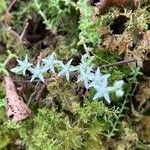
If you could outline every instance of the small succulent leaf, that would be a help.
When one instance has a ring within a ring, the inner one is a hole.
[[[107,90],[110,92],[112,92],[114,89],[114,87],[110,86],[106,88],[108,89]]]
[[[98,67],[95,73],[95,76],[100,77],[101,76],[100,69]]]
[[[68,69],[70,67],[72,60],[72,59],[68,61],[66,65]]]
[[[86,54],[82,56],[80,66],[79,64],[80,68],[82,68],[85,72],[89,67],[93,67],[92,61],[93,61],[94,56],[90,56],[87,54]]]
[[[31,83],[36,77],[36,75],[32,75],[32,77],[30,81]]]
[[[22,68],[20,66],[15,66],[17,67],[11,69],[10,68],[11,72],[18,74],[22,74]]]
[[[65,70],[61,70],[58,74],[57,77],[64,75],[66,71]]]
[[[109,105],[111,101],[110,102],[110,98],[108,94],[109,93],[104,93],[103,95],[105,99],[108,103]]]
[[[68,82],[69,80],[69,72],[66,72],[66,78]]]
[[[41,74],[39,74],[38,77],[42,82],[45,82],[44,79],[43,75]]]
[[[54,74],[55,72],[55,70],[53,65],[46,65],[48,64],[44,65],[43,69],[45,72],[49,70],[53,72]]]
[[[93,100],[95,100],[102,97],[103,96],[101,92],[98,92],[94,95]]]
[[[85,80],[84,81],[84,85],[87,90],[89,87],[89,80],[87,79]]]

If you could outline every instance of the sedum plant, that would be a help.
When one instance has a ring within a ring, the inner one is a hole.
[[[42,1],[42,2],[39,0],[34,0],[33,3],[34,1],[35,8],[40,16],[42,17],[43,21],[47,28],[48,29],[55,33],[59,30],[64,30],[68,29],[70,25],[69,24],[73,25],[74,24],[74,20],[71,20],[70,18],[72,14],[70,13],[73,11],[75,11],[75,7],[76,5],[74,1],[75,0],[50,0]],[[67,21],[70,20],[69,22]]]
[[[72,61],[72,59],[70,60],[65,64],[61,61],[56,59],[56,54],[53,52],[52,54],[42,60],[41,67],[39,61],[36,66],[28,62],[28,56],[25,57],[24,61],[18,60],[16,61],[19,63],[16,67],[11,69],[11,71],[17,74],[20,73],[18,74],[22,73],[24,76],[27,70],[29,70],[32,74],[30,82],[31,80],[31,82],[36,78],[40,79],[43,83],[44,81],[44,74],[48,72],[49,71],[51,71],[51,73],[54,73],[58,76],[56,77],[64,76],[68,82],[70,79],[70,77],[73,72],[76,72],[78,75],[77,83],[81,81],[87,90],[91,88],[95,89],[96,93],[93,98],[93,100],[96,100],[103,97],[109,104],[111,101],[109,95],[111,94],[110,93],[114,92],[117,94],[115,95],[119,97],[123,96],[123,92],[124,94],[122,87],[124,83],[123,80],[117,81],[115,82],[113,86],[109,86],[108,83],[108,79],[111,75],[110,74],[106,74],[104,75],[101,73],[99,68],[96,69],[96,71],[94,71],[94,64],[92,64],[92,61],[94,57],[87,54],[83,55],[81,59],[81,63],[77,66],[75,66],[71,65]],[[55,71],[55,67],[58,71],[58,72]]]
[[[109,20],[109,15],[107,14],[103,15],[99,17],[96,16],[97,12],[98,14],[98,9],[95,7],[91,7],[89,4],[88,6],[89,0],[78,0],[77,5],[77,6],[80,11],[80,12],[79,27],[78,27],[80,31],[79,36],[79,40],[78,45],[82,45],[86,43],[89,43],[95,45],[101,42],[101,36],[100,32],[98,32],[101,27],[106,26],[106,25]]]

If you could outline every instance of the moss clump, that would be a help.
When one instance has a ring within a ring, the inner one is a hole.
[[[109,124],[106,124],[104,117],[106,118],[112,116],[113,111],[108,108],[101,102],[88,102],[83,106],[83,110],[78,105],[75,112],[70,119],[67,114],[63,112],[58,112],[55,108],[48,109],[50,108],[43,108],[38,110],[37,114],[34,115],[29,119],[23,122],[17,123],[12,122],[8,121],[5,121],[5,125],[0,126],[4,130],[0,132],[2,136],[4,133],[5,144],[3,141],[3,145],[7,145],[13,138],[8,136],[13,134],[9,131],[12,131],[17,134],[14,135],[19,135],[23,145],[28,149],[34,150],[35,149],[46,149],[53,150],[66,149],[64,150],[73,149],[85,149],[92,147],[103,148],[101,139],[102,139],[101,134],[108,129]],[[2,143],[0,146],[2,147]]]
[[[79,95],[76,94],[75,87],[74,83],[69,83],[65,82],[61,79],[55,79],[51,81],[48,84],[48,89],[49,93],[47,97],[51,97],[51,98],[56,105],[63,110],[69,111],[70,112],[74,112],[75,110],[76,105],[78,105],[79,101]]]

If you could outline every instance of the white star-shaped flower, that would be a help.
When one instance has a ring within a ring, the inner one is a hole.
[[[94,56],[89,56],[86,54],[82,56],[80,65],[78,66],[79,68],[79,73],[81,68],[83,70],[86,71],[89,67],[93,67],[94,65],[92,63]]]
[[[23,74],[25,77],[26,70],[27,70],[34,64],[29,63],[28,60],[28,56],[26,55],[25,59],[23,61],[19,60],[17,60],[17,61],[19,65],[20,66],[16,66],[16,67],[11,69],[12,72],[19,74]]]
[[[30,81],[31,83],[35,78],[39,78],[43,83],[44,81],[43,73],[46,71],[44,70],[42,70],[44,69],[40,67],[40,63],[38,62],[36,66],[34,68],[30,68],[31,74],[32,72],[32,77]]]
[[[104,83],[103,87],[102,85],[97,85],[96,88],[97,93],[94,95],[93,100],[97,100],[96,99],[104,97],[105,100],[110,104],[111,101],[110,100],[109,94],[112,90],[111,87],[106,87],[108,86]]]
[[[106,79],[102,81],[101,84],[97,83],[93,84],[93,86],[97,92],[94,97],[93,100],[95,100],[99,98],[104,97],[107,102],[109,103],[111,102],[110,100],[109,93],[112,93],[110,92],[115,91],[117,96],[122,96],[123,94],[123,92],[122,87],[124,83],[123,80],[117,81],[115,82],[114,86],[110,86],[106,85],[108,84],[108,82],[107,78],[103,78]]]
[[[71,60],[67,62],[67,64],[60,63],[60,64],[62,68],[60,72],[58,73],[58,77],[61,76],[66,76],[67,81],[69,81],[70,73],[75,71],[78,70],[77,67],[75,67],[71,65],[72,59]]]
[[[41,60],[44,62],[45,66],[42,68],[46,71],[50,69],[54,74],[55,72],[54,66],[56,63],[57,65],[59,61],[57,60],[56,59],[56,54],[53,52],[52,54]]]
[[[84,67],[83,69],[81,65],[79,71],[80,69],[80,73],[77,81],[78,82],[82,81],[83,82],[85,87],[88,89],[89,87],[89,83],[90,79],[93,74],[91,71],[92,71],[92,66],[88,68],[87,69],[85,72]]]
[[[89,87],[93,87],[97,86],[98,83],[100,85],[105,83],[106,85],[107,83],[107,81],[110,76],[110,74],[107,74],[103,75],[100,73],[100,69],[98,67],[96,71],[94,75],[93,73],[92,76],[90,78],[91,82],[92,81],[89,86]]]

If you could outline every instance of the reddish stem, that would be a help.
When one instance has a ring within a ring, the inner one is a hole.
[[[13,0],[9,6],[7,10],[7,13],[11,10],[13,6],[16,2],[18,0]]]

